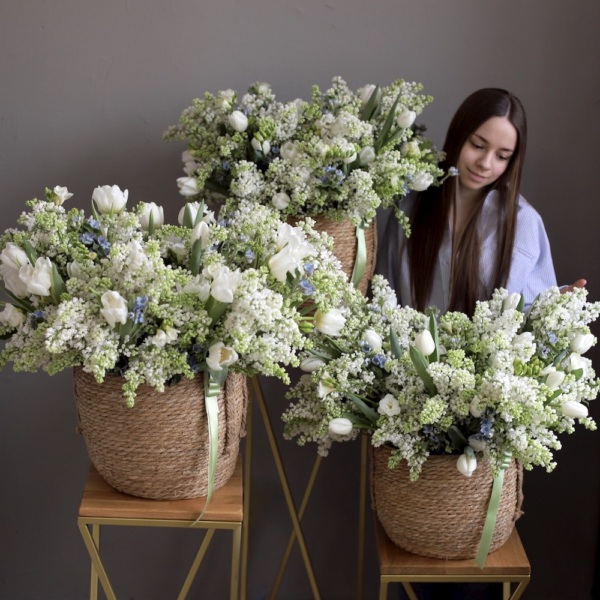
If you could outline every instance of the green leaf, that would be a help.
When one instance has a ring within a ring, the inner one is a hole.
[[[150,210],[149,215],[149,221],[148,232],[150,236],[153,236],[155,232],[155,226],[153,212],[154,211]]]
[[[190,262],[190,270],[193,276],[198,275],[201,269],[202,263],[202,241],[199,239],[193,243],[191,251]]]
[[[5,294],[11,299],[11,303],[29,313],[34,311],[35,309],[33,305],[25,300],[17,297],[3,286],[0,285],[0,290],[4,291]]]
[[[375,141],[375,148],[376,154],[386,145],[389,140],[389,133],[392,127],[396,116],[395,114],[398,103],[402,92],[399,93],[394,102],[387,115],[381,130],[379,138]]]
[[[25,240],[23,243],[23,249],[27,255],[27,256],[31,263],[35,263],[37,259],[37,254],[34,248],[30,242],[28,241],[30,240]]]
[[[390,326],[390,335],[389,333],[391,350],[396,359],[400,359],[402,355],[402,349],[397,335],[392,326]]]
[[[363,108],[361,112],[360,117],[362,120],[367,121],[371,120],[375,115],[380,105],[378,101],[378,94],[380,87],[379,85],[376,85],[367,103]]]
[[[560,364],[568,354],[568,350],[566,349],[565,349],[557,355],[557,356],[552,363],[555,367],[560,365]]]
[[[379,417],[378,413],[366,404],[363,399],[356,395],[348,392],[346,395],[364,415],[368,418],[371,423],[375,424]]]
[[[410,346],[409,353],[411,359],[419,376],[421,377],[430,396],[434,396],[436,393],[436,389],[433,380],[427,370],[428,362],[424,355],[414,346]]]
[[[52,263],[52,270],[51,281],[50,294],[52,299],[55,304],[59,304],[61,295],[66,292],[66,286],[63,279],[54,263]]]
[[[431,308],[430,312],[429,329],[433,339],[435,345],[435,349],[433,353],[429,356],[429,362],[437,362],[439,359],[439,336],[438,327],[437,323],[435,310]]]
[[[451,425],[446,432],[451,441],[453,448],[458,451],[462,451],[468,444],[468,440],[467,439],[456,425]]]

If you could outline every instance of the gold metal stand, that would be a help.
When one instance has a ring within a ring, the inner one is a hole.
[[[296,509],[275,436],[258,377],[252,377],[252,394],[259,407],[276,467],[292,522],[293,527],[269,596],[269,600],[274,600],[277,596],[290,556],[294,543],[298,542],[314,599],[320,600],[320,594],[311,561],[301,527],[301,522],[314,487],[322,460],[319,454],[315,459],[300,506]],[[361,438],[360,490],[359,495],[357,593],[358,600],[362,599],[363,593],[365,526],[366,512],[368,437],[364,434]],[[251,450],[252,442],[252,402],[249,402],[247,416],[247,431],[245,451],[244,496],[244,512],[249,515]],[[241,579],[243,589],[246,589],[247,580],[248,532],[249,528],[244,528],[242,545],[242,570]]]
[[[530,580],[531,568],[516,529],[514,529],[510,538],[501,548],[488,556],[485,567],[480,570],[476,565],[474,559],[464,560],[442,560],[414,555],[399,548],[390,541],[379,522],[375,519],[376,540],[380,567],[380,585],[379,600],[387,600],[388,584],[396,582],[402,584],[410,600],[419,600],[410,583],[471,582],[491,582],[503,584],[503,600],[519,600]],[[512,584],[517,585],[513,592]]]
[[[108,485],[92,467],[89,473],[79,511],[78,525],[92,562],[90,592],[90,600],[98,600],[98,580],[108,600],[117,600],[100,556],[100,527],[106,525],[205,529],[206,532],[177,599],[182,600],[186,598],[215,531],[221,529],[232,530],[232,542],[230,596],[231,600],[245,599],[245,587],[240,591],[240,573],[242,569],[240,560],[243,523],[243,491],[241,457],[238,460],[235,471],[229,482],[215,492],[201,519],[197,518],[205,507],[205,498],[169,501],[149,500],[121,494]]]

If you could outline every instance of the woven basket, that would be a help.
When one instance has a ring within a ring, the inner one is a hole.
[[[392,450],[386,447],[374,448],[372,459],[372,501],[378,518],[391,541],[405,550],[414,554],[442,559],[457,560],[474,558],[477,553],[485,522],[493,481],[488,462],[480,459],[477,469],[470,478],[463,476],[456,468],[457,455],[428,456],[418,480],[414,482],[409,481],[409,469],[405,460],[396,468],[390,469],[387,464]],[[490,552],[497,550],[507,541],[521,512],[522,496],[522,466],[513,459],[510,467],[506,470],[499,509]]]
[[[352,275],[357,254],[356,249],[357,242],[356,233],[356,227],[346,220],[339,222],[319,215],[313,218],[315,222],[314,229],[320,232],[327,232],[334,240],[334,254],[341,263],[343,270],[351,281]],[[365,240],[367,252],[367,258],[365,272],[358,285],[358,289],[365,294],[375,269],[377,250],[377,232],[376,219],[374,219],[365,231]],[[289,219],[290,224],[295,225],[299,220]]]
[[[123,378],[109,375],[101,385],[91,375],[76,367],[74,371],[74,388],[80,431],[84,437],[90,459],[99,473],[112,487],[126,494],[153,499],[183,499],[208,495],[208,429],[204,401],[204,383],[201,375],[191,380],[185,379],[161,393],[147,385],[139,386],[134,407],[129,408],[124,405],[122,386]],[[248,395],[246,377],[239,374],[229,374],[218,400],[219,410],[219,434],[218,461],[214,486],[215,490],[224,485],[233,474],[239,450],[240,437],[245,434],[245,419]]]

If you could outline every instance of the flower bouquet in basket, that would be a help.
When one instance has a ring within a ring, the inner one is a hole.
[[[214,200],[229,196],[277,208],[283,218],[301,219],[307,216],[319,219],[320,223],[346,222],[357,230],[360,266],[354,272],[354,283],[360,281],[365,268],[364,230],[373,220],[379,207],[391,207],[411,190],[423,190],[439,181],[444,173],[438,166],[441,156],[424,135],[424,127],[415,125],[415,120],[432,98],[421,93],[422,85],[398,80],[385,87],[367,85],[355,92],[339,77],[334,77],[328,90],[322,91],[315,84],[311,100],[278,101],[268,83],[255,83],[241,98],[231,89],[212,94],[207,92],[182,112],[178,124],[165,131],[165,139],[186,141],[188,147],[183,154],[185,176],[177,180],[181,192],[184,196]],[[396,216],[408,227],[406,217],[396,208]]]
[[[597,396],[600,386],[590,361],[582,355],[596,342],[588,327],[600,315],[600,303],[587,303],[585,288],[562,294],[557,287],[546,290],[524,313],[520,296],[497,289],[489,301],[479,302],[472,318],[458,312],[449,312],[439,317],[396,305],[395,294],[379,275],[373,279],[373,300],[358,307],[337,334],[316,336],[301,365],[308,372],[288,394],[291,404],[283,416],[287,438],[297,437],[299,443],[316,442],[324,456],[333,442],[354,439],[360,430],[370,434],[374,452],[373,495],[377,513],[391,540],[410,551],[440,558],[476,558],[481,567],[488,552],[505,542],[520,511],[520,468],[530,469],[536,464],[550,471],[555,468],[554,452],[562,447],[557,434],[573,432],[576,421],[590,430],[597,427],[588,414],[588,403]],[[476,495],[482,496],[480,515],[463,487],[473,481]],[[458,503],[460,510],[453,516],[450,502]],[[454,528],[445,540],[445,529]],[[431,471],[438,462],[444,466]],[[392,474],[401,471],[400,479]]]
[[[112,185],[94,189],[91,216],[76,208],[67,211],[62,204],[72,196],[65,187],[47,188],[45,200],[33,199],[19,219],[22,229],[8,229],[0,238],[0,281],[6,300],[0,303],[0,337],[6,341],[0,356],[0,368],[11,362],[16,371],[45,371],[51,374],[74,368],[76,392],[96,392],[97,399],[77,409],[85,437],[88,417],[114,387],[116,393],[106,410],[117,407],[123,419],[123,468],[132,469],[131,481],[140,480],[141,465],[135,463],[131,432],[142,422],[155,429],[156,439],[142,432],[150,447],[139,448],[142,458],[148,453],[148,479],[158,479],[154,459],[173,451],[195,455],[198,450],[208,455],[209,477],[197,475],[196,464],[172,469],[196,473],[191,489],[160,491],[172,497],[210,494],[219,451],[237,457],[237,446],[230,452],[221,446],[235,437],[230,423],[226,423],[222,392],[235,375],[265,374],[289,381],[285,367],[298,365],[298,352],[311,346],[306,333],[312,329],[316,314],[339,304],[348,286],[326,235],[315,232],[307,222],[294,227],[283,222],[275,210],[242,202],[223,206],[218,216],[199,203],[187,203],[179,214],[179,225],[164,224],[163,209],[150,201],[127,209],[128,192]],[[206,421],[207,441],[194,443],[183,452],[188,437],[179,429],[186,421],[199,430],[196,418]],[[176,439],[165,440],[167,427],[156,423],[156,416],[143,412],[152,405],[168,412]],[[109,431],[98,435],[104,453],[114,456],[120,451]],[[131,491],[127,483],[119,485],[111,484],[129,493],[156,498],[156,491]],[[237,409],[238,433],[243,426],[244,406]],[[177,401],[168,396],[169,390],[180,390]],[[103,476],[116,470],[107,466]]]

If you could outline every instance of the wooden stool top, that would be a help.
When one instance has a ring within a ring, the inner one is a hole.
[[[91,466],[87,478],[79,511],[79,517],[141,519],[181,520],[195,521],[205,507],[205,497],[182,500],[156,500],[140,498],[118,492],[102,479],[95,468]],[[224,486],[214,492],[210,502],[207,506],[201,521],[222,521],[241,522],[243,515],[242,457],[238,457],[237,463],[232,477]]]
[[[395,545],[387,536],[377,518],[375,518],[375,530],[380,566],[381,575],[433,575],[437,576],[456,575],[516,575],[529,576],[531,570],[529,562],[519,536],[515,527],[507,542],[496,551],[488,555],[484,568],[479,570],[474,559],[460,560],[445,560],[415,555],[404,550]]]

